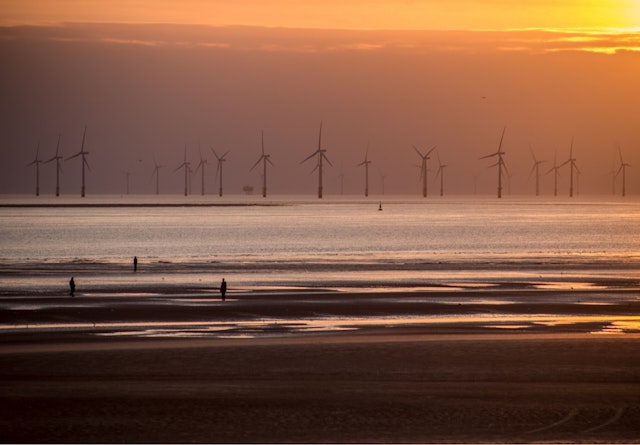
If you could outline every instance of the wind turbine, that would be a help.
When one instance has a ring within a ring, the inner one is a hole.
[[[130,189],[129,184],[130,186],[130,179],[131,173],[129,170],[125,170],[124,173],[126,180],[126,194],[129,195],[129,191]]]
[[[504,134],[506,130],[506,125],[503,130],[498,149],[498,151],[492,154],[481,157],[480,159],[484,159],[493,157],[498,155],[498,160],[496,164],[491,165],[490,167],[498,166],[498,184],[497,197],[500,198],[502,197],[502,170],[504,169],[508,175],[508,171],[506,165],[503,159],[505,153],[502,149]]]
[[[228,153],[229,151],[225,152],[222,156],[218,156],[217,152],[211,147],[210,148],[214,154],[218,162],[217,165],[216,172],[216,176],[220,175],[219,176],[219,196],[222,197],[223,195],[223,162],[227,161],[226,160],[225,157]]]
[[[535,170],[535,195],[539,197],[539,166],[546,161],[539,161],[537,160],[532,148],[530,144],[530,151],[533,158],[534,163],[532,168],[530,172],[529,179]]]
[[[616,174],[615,175],[617,178],[618,174],[622,173],[622,197],[625,197],[626,193],[626,167],[631,167],[631,165],[627,163],[624,162],[622,157],[620,145],[618,148],[620,159],[620,167]]]
[[[201,151],[200,152],[200,161],[197,167],[196,166],[196,171],[197,173],[198,169],[202,168],[201,177],[201,195],[204,196],[205,194],[205,166],[207,163],[207,159],[203,159]]]
[[[267,196],[267,163],[274,165],[270,159],[270,155],[265,154],[264,149],[264,133],[262,130],[261,137],[261,155],[258,159],[256,163],[254,164],[250,170],[251,172],[262,160],[263,164],[263,181],[262,196],[265,197]]]
[[[426,154],[422,154],[414,145],[413,147],[414,149],[422,159],[420,177],[423,181],[423,197],[427,197],[427,162],[430,158],[429,159],[429,155],[434,149],[435,151],[436,146],[434,146],[427,151]]]
[[[183,163],[178,166],[174,171],[174,173],[182,168],[184,168],[185,172],[185,182],[184,195],[187,196],[188,194],[188,183],[190,167],[189,168],[190,164],[187,160],[187,147],[185,143],[184,158],[184,159]]]
[[[318,157],[318,162],[312,172],[318,169],[319,175],[318,198],[323,198],[323,178],[322,174],[323,170],[323,159],[327,161],[330,166],[333,166],[329,160],[326,155],[326,149],[322,149],[321,146],[322,120],[320,126],[319,138],[318,145],[318,149],[302,161],[301,160],[301,164],[305,162],[313,157],[317,155]]]
[[[160,194],[159,193],[159,172],[160,168],[163,168],[164,166],[158,164],[156,159],[154,155],[154,164],[155,166],[152,175],[152,179],[155,174],[156,180],[156,195]]]
[[[440,176],[440,196],[443,196],[444,186],[444,169],[448,166],[446,165],[441,163],[438,152],[436,152],[439,165],[439,167],[436,176],[436,180],[439,174]]]
[[[338,177],[340,180],[340,195],[343,195],[344,193],[344,175],[342,165],[342,163],[341,162],[340,172],[338,176]]]
[[[573,182],[574,174],[574,168],[579,174],[580,172],[576,165],[576,160],[573,156],[572,152],[573,146],[573,137],[572,137],[570,149],[570,156],[568,160],[561,164],[558,168],[560,168],[567,164],[571,165],[570,166],[570,189],[569,196],[573,198],[574,190],[574,180]]]
[[[364,164],[365,170],[365,197],[368,197],[369,185],[369,176],[368,171],[369,165],[372,161],[368,160],[368,156],[369,142],[367,145],[364,161],[357,165],[358,166],[363,166]]]
[[[558,182],[559,170],[560,166],[557,165],[557,154],[558,153],[554,154],[554,159],[553,166],[544,174],[550,174],[553,170],[554,174],[554,196],[557,196],[558,192],[558,188],[557,186]]]
[[[56,152],[55,156],[44,162],[47,163],[51,162],[55,160],[56,162],[56,196],[59,196],[60,191],[59,182],[59,174],[61,170],[62,172],[62,168],[60,164],[60,160],[63,159],[63,155],[59,155],[59,150],[61,135],[59,135],[58,141],[57,143]]]
[[[385,195],[385,182],[387,175],[385,175],[379,168],[379,172],[381,180],[382,191],[382,195]]]
[[[26,165],[28,166],[35,165],[36,167],[36,196],[39,196],[39,164],[43,162],[43,161],[39,159],[39,148],[40,142],[38,142],[37,147],[35,160],[28,164]]]
[[[81,156],[82,158],[82,172],[81,197],[85,197],[85,166],[90,169],[89,165],[86,159],[86,155],[90,154],[84,150],[85,140],[86,136],[87,126],[85,126],[82,143],[81,151],[65,160],[69,160]]]

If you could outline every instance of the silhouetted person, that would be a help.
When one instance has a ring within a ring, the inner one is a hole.
[[[225,301],[225,296],[227,288],[227,284],[224,278],[223,278],[221,283],[220,285],[220,289],[222,301]]]
[[[137,270],[137,262],[138,264],[137,256],[134,256],[133,263],[134,268],[134,272],[138,271]]]
[[[74,297],[75,288],[75,284],[74,279],[72,276],[69,283],[70,289],[70,296]]]

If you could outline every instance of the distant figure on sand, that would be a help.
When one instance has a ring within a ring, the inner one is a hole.
[[[220,285],[220,289],[222,301],[225,301],[225,296],[227,288],[227,284],[224,278],[223,278],[221,283]]]
[[[74,297],[75,288],[75,284],[74,279],[72,276],[69,283],[70,289],[70,296]]]
[[[138,264],[137,256],[134,256],[133,263],[134,268],[134,272],[138,271],[137,270],[137,262]]]

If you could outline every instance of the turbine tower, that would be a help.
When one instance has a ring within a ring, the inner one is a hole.
[[[446,165],[441,163],[438,152],[436,152],[439,165],[439,167],[436,176],[436,180],[439,174],[440,178],[440,196],[443,196],[444,186],[444,169],[448,166]]]
[[[185,172],[185,181],[184,196],[188,196],[188,191],[190,164],[187,160],[187,147],[185,143],[184,158],[184,159],[183,163],[178,166],[174,171],[174,173],[182,168],[184,168]]]
[[[330,166],[333,166],[326,155],[326,149],[322,149],[321,146],[322,120],[320,126],[319,138],[318,143],[318,149],[302,161],[301,160],[301,164],[305,162],[313,157],[317,155],[318,157],[318,162],[312,172],[318,169],[319,175],[318,198],[323,198],[323,159],[327,161]]]
[[[424,154],[414,146],[413,147],[414,149],[422,159],[421,168],[420,178],[423,182],[423,187],[422,189],[423,195],[426,199],[428,193],[427,184],[427,162],[430,158],[429,159],[429,155],[434,149],[435,151],[436,146],[431,147],[428,151]]]
[[[532,168],[530,172],[529,179],[534,172],[535,170],[535,195],[539,197],[539,166],[546,161],[539,161],[537,160],[535,155],[531,146],[530,147],[530,151],[533,158],[534,163]]]
[[[500,198],[502,197],[502,170],[504,169],[508,175],[508,171],[506,165],[503,159],[505,153],[502,149],[504,134],[506,130],[506,125],[503,130],[498,149],[498,151],[492,154],[481,157],[480,159],[484,159],[493,157],[498,155],[498,160],[496,164],[489,166],[490,167],[498,166],[498,184],[497,197]]]
[[[199,161],[197,168],[196,166],[196,171],[197,173],[198,169],[202,168],[201,177],[201,195],[204,196],[205,194],[205,166],[207,163],[207,159],[203,159],[201,151],[200,152],[200,163]]]
[[[622,174],[622,197],[626,197],[626,167],[631,167],[631,165],[627,163],[624,162],[621,152],[620,146],[618,146],[619,155],[620,159],[620,167],[616,174],[615,173],[616,178],[621,172]]]
[[[218,156],[217,152],[211,147],[210,147],[216,158],[218,162],[217,165],[216,172],[216,176],[220,175],[219,176],[219,196],[222,197],[223,195],[223,162],[227,161],[226,160],[225,157],[228,153],[229,151],[225,152],[222,156]]]
[[[368,171],[370,162],[372,161],[368,160],[368,156],[369,142],[367,145],[364,161],[357,165],[358,166],[364,166],[365,168],[365,197],[368,197],[369,191],[369,176]]]
[[[59,196],[60,191],[59,180],[59,174],[62,170],[61,163],[60,165],[60,160],[63,159],[63,156],[59,154],[59,150],[61,135],[59,135],[58,141],[57,143],[56,152],[55,156],[48,160],[43,163],[48,163],[54,161],[55,159],[56,163],[56,196]]]
[[[82,180],[81,189],[81,197],[85,197],[85,166],[90,169],[89,165],[86,159],[86,155],[90,154],[84,150],[85,140],[86,136],[87,126],[85,126],[82,143],[81,151],[65,160],[69,160],[81,156],[82,158],[82,173],[81,182]]]
[[[576,160],[573,156],[572,152],[573,146],[573,137],[572,137],[570,149],[570,155],[569,159],[560,165],[559,168],[565,166],[563,165],[570,164],[570,186],[569,197],[573,197],[574,193],[574,168],[579,175],[580,172],[576,165]]]
[[[28,166],[35,165],[36,167],[36,196],[39,196],[39,164],[43,162],[43,161],[39,159],[39,148],[40,142],[38,142],[37,147],[35,160],[28,164],[26,165]]]
[[[160,168],[163,168],[164,166],[158,164],[156,159],[154,155],[154,164],[155,166],[152,175],[152,179],[154,175],[156,178],[156,195],[159,195],[159,174]]]
[[[265,197],[267,196],[267,163],[274,165],[270,159],[270,155],[264,153],[264,133],[262,130],[261,137],[261,147],[262,151],[260,156],[257,161],[250,170],[251,172],[262,160],[263,164],[263,179],[262,196]]]

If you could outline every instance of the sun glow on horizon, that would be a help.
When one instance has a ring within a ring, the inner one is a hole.
[[[12,25],[66,23],[155,23],[230,26],[238,25],[295,28],[373,30],[499,30],[533,28],[557,28],[561,29],[592,28],[596,29],[637,27],[640,22],[640,3],[634,0],[566,0],[552,3],[532,1],[525,3],[515,3],[510,0],[497,0],[489,2],[481,0],[416,0],[399,2],[394,0],[331,0],[300,2],[296,0],[276,0],[268,3],[258,0],[221,1],[183,0],[179,2],[172,0],[141,0],[134,2],[123,0],[24,0],[18,2],[11,0],[0,0],[0,25]]]

